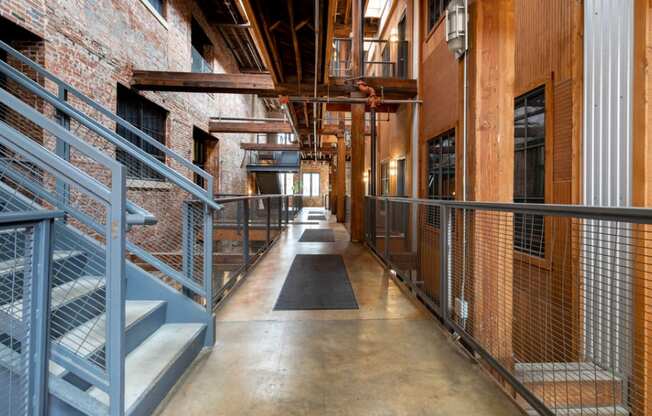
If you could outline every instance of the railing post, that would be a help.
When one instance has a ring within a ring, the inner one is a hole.
[[[69,161],[70,157],[70,145],[64,141],[57,137],[55,147],[55,154],[64,160]],[[57,177],[56,182],[56,191],[61,200],[65,204],[67,204],[69,200],[69,185]],[[66,130],[70,130],[70,117],[66,114],[58,110],[56,111],[56,117],[59,124]],[[67,91],[65,86],[60,84],[58,88],[58,98],[62,101],[67,101]]]
[[[243,204],[243,255],[245,267],[248,265],[249,261],[249,200],[245,198],[242,202]]]
[[[286,227],[289,223],[290,217],[289,212],[290,206],[289,201],[289,197],[285,196],[287,197],[284,197],[285,201],[285,205],[286,221]]]
[[[385,229],[385,242],[384,253],[385,259],[389,264],[389,260],[390,228],[390,204],[389,200],[385,197],[385,217],[384,221]]]
[[[35,225],[33,239],[33,252],[31,280],[32,291],[30,312],[29,353],[29,379],[28,414],[36,416],[47,414],[49,349],[50,297],[51,263],[52,237],[51,229],[53,222],[52,218],[42,221]]]
[[[282,207],[283,203],[282,196],[280,197],[278,197],[278,204],[279,202],[278,211],[278,226],[279,232],[282,228],[282,217],[283,219],[282,212]]]
[[[448,325],[448,295],[449,291],[448,264],[448,252],[449,216],[449,207],[445,205],[440,205],[440,285],[440,313],[445,325]]]
[[[204,256],[203,267],[204,289],[206,301],[206,312],[208,316],[208,324],[205,342],[205,346],[212,346],[215,341],[213,313],[213,237],[213,218],[214,212],[208,205],[203,204],[204,219],[203,223],[204,245]]]
[[[107,318],[106,329],[106,365],[109,385],[108,394],[110,398],[109,415],[114,416],[123,416],[125,412],[124,404],[125,356],[125,340],[124,336],[125,320],[125,287],[124,282],[125,262],[126,184],[123,165],[112,168],[112,183],[111,201],[106,229],[107,250],[106,255],[106,314]]]
[[[195,240],[195,232],[194,228],[195,220],[194,209],[191,201],[184,201],[182,207],[182,270],[185,277],[192,281],[193,279],[194,244]],[[192,293],[190,290],[184,287],[183,292],[186,296],[191,297]]]
[[[267,203],[266,216],[266,237],[267,245],[269,245],[271,241],[271,205],[272,201],[271,197],[267,197],[269,198],[266,198]]]

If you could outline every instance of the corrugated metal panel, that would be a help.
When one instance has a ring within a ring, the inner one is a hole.
[[[632,114],[633,38],[633,0],[585,0],[585,39],[584,43],[585,73],[585,110],[583,151],[583,176],[584,202],[589,205],[600,206],[631,206]]]
[[[632,104],[634,0],[584,0],[585,31],[584,44],[584,127],[582,168],[583,199],[585,204],[595,206],[630,206],[632,187]],[[631,322],[626,321],[631,307],[631,283],[621,271],[631,266],[625,256],[619,264],[605,266],[604,259],[615,251],[625,253],[629,250],[625,245],[630,235],[615,235],[610,239],[597,240],[590,232],[582,236],[586,249],[582,252],[582,262],[584,302],[584,347],[586,358],[605,368],[621,374],[629,374],[631,367]],[[589,231],[596,226],[609,228],[609,224],[587,224]]]

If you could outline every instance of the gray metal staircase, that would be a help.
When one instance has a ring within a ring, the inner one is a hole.
[[[22,72],[0,60],[0,211],[0,215],[58,210],[66,215],[53,223],[47,310],[41,318],[48,321],[49,359],[48,371],[49,407],[39,412],[57,415],[150,415],[202,349],[213,345],[212,246],[212,215],[221,208],[213,201],[211,176],[0,41],[0,49],[23,67]],[[0,387],[0,414],[23,414],[19,405],[30,395],[17,381],[33,377],[21,358],[36,346],[25,341],[26,325],[36,312],[27,301],[26,276],[32,272],[26,234],[0,229]],[[117,151],[128,152],[137,162],[158,173],[174,198],[167,198],[167,210],[162,213],[157,206],[161,202],[144,191],[134,192],[126,187],[125,167],[114,158]],[[106,127],[116,124],[154,146],[174,162],[175,170]],[[195,173],[205,179],[206,188],[200,188],[189,179]],[[59,94],[51,93],[52,86],[59,89]]]

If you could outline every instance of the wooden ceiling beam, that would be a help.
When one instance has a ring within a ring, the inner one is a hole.
[[[289,23],[293,46],[295,57],[296,70],[297,80],[300,84],[302,80],[302,69],[301,56],[298,38],[295,29],[293,0],[287,0],[287,9],[289,17]]]
[[[312,96],[314,85],[306,84],[280,83],[275,86],[271,74],[227,74],[157,71],[134,70],[131,83],[133,88],[143,90],[215,93],[255,94],[263,97],[277,97],[281,95],[304,95],[308,92]],[[394,78],[365,78],[366,83],[375,89],[379,96],[389,99],[407,99],[415,97],[417,93],[416,80],[402,80]],[[318,84],[318,95],[331,97],[346,96],[357,89],[353,81],[341,78],[330,78],[330,85]]]
[[[242,142],[244,143],[240,143],[240,148],[244,150],[255,151],[300,151],[300,144],[286,144],[264,143],[246,143]]]
[[[156,71],[133,70],[131,85],[134,89],[142,90],[220,93],[255,94],[271,96],[277,95],[275,86],[271,74],[228,74]]]
[[[259,133],[263,134],[266,133],[270,134],[277,133],[292,133],[292,128],[290,124],[286,122],[267,122],[263,123],[257,122],[235,122],[209,121],[209,132],[214,133],[248,133],[255,134]]]
[[[285,80],[278,76],[273,69],[273,62],[265,45],[265,43],[262,37],[262,31],[255,16],[251,3],[252,0],[243,0],[239,2],[235,2],[242,15],[246,16],[251,26],[250,33],[254,41],[256,47],[263,59],[267,68],[271,71],[273,80],[275,82],[282,82]]]

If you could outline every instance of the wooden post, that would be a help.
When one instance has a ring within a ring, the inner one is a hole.
[[[365,104],[353,104],[351,107],[351,210],[351,240],[355,242],[362,242],[364,238],[364,205],[365,185],[364,181],[365,159],[365,143],[364,126]],[[364,93],[352,93],[351,96],[357,98],[364,97]]]
[[[515,43],[514,0],[476,1],[471,8],[469,64],[469,131],[467,149],[469,199],[477,201],[513,202],[514,152],[514,109]],[[474,264],[466,268],[473,283],[469,311],[474,327],[470,329],[486,348],[505,365],[511,361],[512,341],[512,223],[510,217],[499,214],[480,211],[473,213],[467,232],[470,243],[469,253],[464,257]],[[487,322],[487,317],[492,317],[492,322]]]
[[[652,60],[652,4],[647,0],[635,0],[634,47],[633,124],[633,163],[632,172],[633,184],[632,201],[634,206],[650,207],[652,203],[652,108],[650,101],[652,97],[652,78],[647,64]],[[634,256],[633,309],[633,353],[632,414],[636,416],[652,415],[652,319],[649,312],[652,308],[652,268],[648,260],[652,254],[652,244],[649,240],[652,232],[652,227],[647,225],[636,225],[633,234],[634,241],[638,241]]]
[[[343,223],[345,222],[345,199],[346,191],[345,186],[346,164],[346,145],[343,135],[338,135],[337,140],[337,160],[336,183],[337,207],[336,209],[338,222]]]

